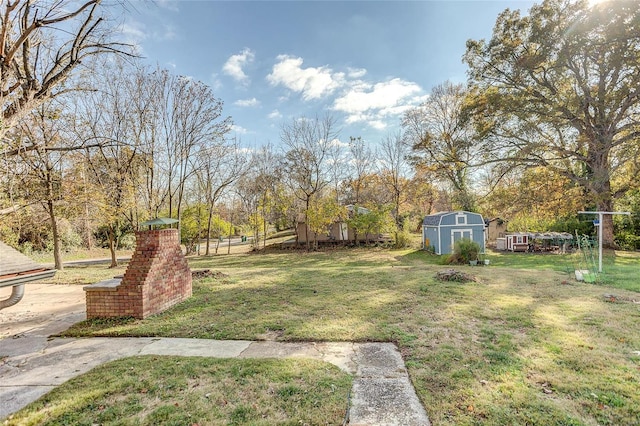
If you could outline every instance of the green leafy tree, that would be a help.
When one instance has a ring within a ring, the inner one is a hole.
[[[314,248],[317,249],[318,245],[317,236],[323,234],[329,234],[331,225],[337,222],[342,217],[346,217],[346,209],[338,203],[334,197],[319,197],[317,196],[312,198],[310,205],[309,211],[307,211],[307,225],[314,234]]]
[[[473,109],[488,161],[507,161],[510,167],[538,165],[547,167],[583,186],[593,206],[602,211],[612,211],[614,200],[626,191],[627,187],[612,188],[612,178],[625,163],[638,160],[637,147],[640,131],[637,115],[640,111],[640,2],[623,0],[602,2],[594,5],[585,0],[546,0],[531,8],[528,16],[521,16],[520,11],[506,10],[498,16],[491,40],[468,41],[465,60],[469,67],[470,82],[474,88]],[[606,244],[613,244],[613,229],[611,215],[604,215],[603,238]],[[637,181],[638,168],[633,169]]]
[[[354,206],[353,213],[351,217],[347,220],[348,226],[354,230],[354,243],[358,245],[358,235],[365,235],[365,244],[369,244],[371,236],[379,235],[394,229],[394,222],[390,212],[392,207],[383,205],[378,205],[371,208],[363,209]]]

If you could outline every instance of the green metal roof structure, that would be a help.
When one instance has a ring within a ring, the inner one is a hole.
[[[171,225],[179,222],[179,220],[171,218],[158,218],[150,220],[144,222],[139,225],[142,226],[149,226],[149,230],[153,226]]]

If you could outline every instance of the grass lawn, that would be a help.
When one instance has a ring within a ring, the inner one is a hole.
[[[349,376],[330,364],[312,360],[249,360],[145,356],[124,359],[105,364],[60,386],[3,424],[14,425],[195,425],[238,425],[242,424],[261,425],[342,424],[352,381]]]
[[[325,252],[274,252],[190,259],[191,267],[220,271],[226,276],[194,282],[194,297],[169,311],[145,320],[98,320],[82,322],[68,331],[67,336],[159,336],[228,339],[275,339],[285,341],[337,340],[346,341],[394,341],[399,345],[413,383],[434,425],[489,424],[623,425],[637,424],[640,417],[640,303],[640,254],[610,253],[601,285],[575,282],[571,258],[556,255],[518,254],[489,254],[490,267],[460,266],[456,269],[475,275],[478,281],[466,283],[440,282],[435,279],[436,272],[450,267],[440,264],[440,258],[418,251],[338,249]],[[602,295],[614,293],[615,299]]]

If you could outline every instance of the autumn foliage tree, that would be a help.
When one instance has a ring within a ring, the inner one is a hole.
[[[314,196],[311,201],[309,209],[306,214],[307,218],[307,225],[314,234],[314,249],[318,249],[318,235],[328,235],[333,224],[337,224],[340,220],[346,218],[347,214],[346,208],[338,203],[333,196]]]
[[[530,8],[529,16],[522,16],[518,10],[505,10],[497,19],[491,40],[468,40],[465,60],[469,67],[469,79],[474,88],[475,99],[473,105],[480,135],[484,141],[483,152],[490,153],[489,160],[507,162],[514,166],[544,166],[584,187],[592,206],[601,211],[612,211],[616,199],[628,190],[629,186],[612,187],[612,179],[621,167],[631,161],[637,163],[640,102],[640,2],[627,0],[607,1],[592,5],[586,0],[546,0]],[[613,229],[611,216],[605,215],[603,237],[605,244],[613,244]],[[640,170],[635,168],[630,171],[637,177]]]
[[[330,116],[326,116],[322,118],[316,117],[312,119],[301,117],[293,120],[289,123],[284,125],[281,130],[281,138],[286,150],[283,163],[287,170],[285,177],[287,184],[295,196],[302,204],[302,210],[305,217],[305,223],[308,222],[307,213],[309,211],[312,198],[321,192],[329,184],[328,155],[332,142],[337,135],[335,127],[335,119]],[[310,250],[310,241],[306,234],[306,249]]]

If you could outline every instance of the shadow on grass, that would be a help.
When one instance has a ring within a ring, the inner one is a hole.
[[[536,424],[629,424],[630,419],[640,417],[640,396],[634,391],[640,378],[633,352],[640,348],[640,334],[636,331],[640,313],[632,302],[608,303],[601,295],[607,287],[569,281],[567,274],[541,266],[543,259],[557,259],[552,255],[510,254],[503,257],[504,267],[497,260],[487,267],[455,267],[477,276],[479,281],[465,284],[435,281],[435,273],[450,266],[437,264],[436,257],[420,251],[393,251],[339,250],[319,253],[275,253],[194,259],[191,265],[225,272],[228,278],[203,280],[194,284],[194,297],[164,313],[148,319],[100,324],[82,323],[69,330],[68,335],[115,335],[320,341],[394,341],[399,345],[414,385],[434,424],[523,424],[530,420]],[[633,270],[633,261],[620,264],[623,271]],[[620,292],[630,299],[635,294]]]

